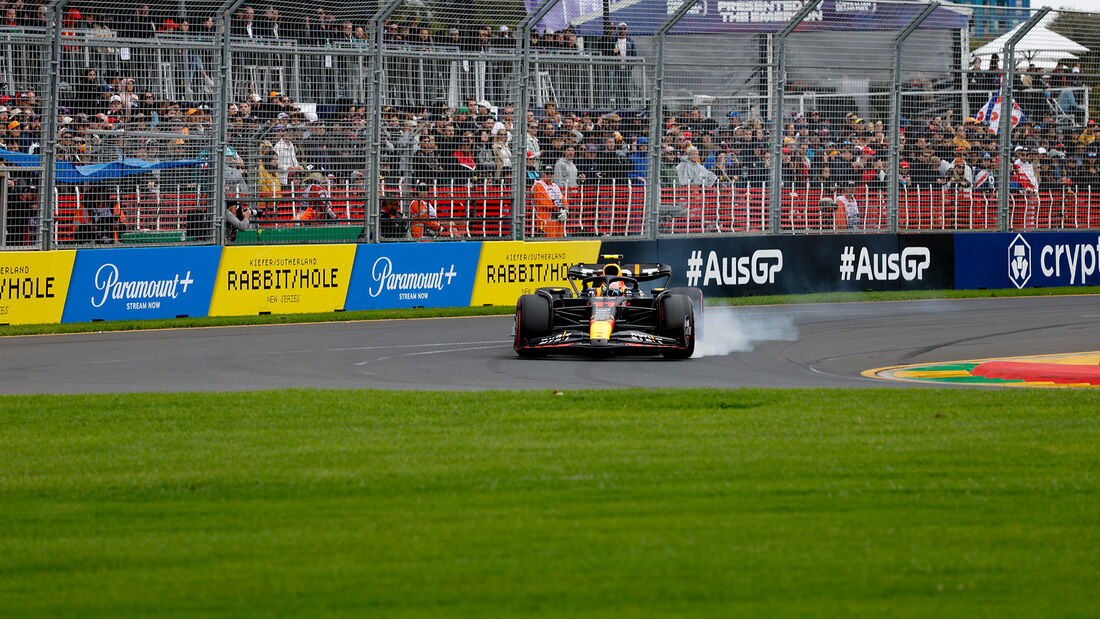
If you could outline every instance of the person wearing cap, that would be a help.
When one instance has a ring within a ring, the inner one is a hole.
[[[955,159],[951,162],[950,167],[943,172],[946,178],[946,186],[951,189],[967,189],[973,186],[973,168],[966,162],[966,150],[960,150]],[[940,163],[942,169],[946,160]]]
[[[1093,194],[1100,193],[1100,158],[1095,148],[1090,148],[1084,153],[1081,164],[1078,168],[1078,176],[1075,180],[1075,184],[1084,190],[1088,190]]]
[[[24,125],[20,121],[14,120],[7,123],[7,138],[4,140],[7,146],[7,150],[27,154],[32,154],[32,150],[36,150],[36,143],[24,130]]]
[[[472,120],[480,126],[484,126],[487,120],[493,122],[487,127],[491,130],[497,120],[491,113],[492,105],[488,100],[482,99],[477,102],[476,117]]]
[[[632,38],[627,36],[628,28],[626,22],[620,22],[615,29],[613,40],[611,45],[610,54],[623,61],[611,69],[610,73],[612,88],[612,105],[619,107],[627,107],[629,103],[630,88],[633,75],[633,66],[624,61],[637,56],[636,45]]]
[[[955,157],[952,159],[933,157],[933,162],[937,164],[939,173],[944,179],[944,184],[952,188],[964,188],[973,186],[973,169],[966,161],[967,147],[957,146],[955,150]]]
[[[742,119],[740,111],[735,109],[730,111],[727,115],[728,124],[727,127],[722,129],[723,136],[732,136],[737,128],[742,126]]]
[[[1040,182],[1038,166],[1039,152],[1017,146],[1014,150],[1015,159],[1014,164],[1014,172],[1010,180],[1014,187],[1028,191],[1038,193]]]
[[[459,105],[452,114],[451,121],[455,126],[456,134],[463,134],[467,132],[476,132],[478,128],[476,123],[473,119],[469,105]],[[473,107],[476,109],[476,105]]]
[[[510,28],[505,25],[500,25],[494,34],[491,43],[491,47],[515,47],[515,40]]]
[[[899,164],[898,179],[899,189],[903,191],[909,188],[912,182],[910,172],[910,164],[906,161],[900,161]]]
[[[226,196],[245,197],[249,196],[249,188],[246,180],[243,174],[244,164],[243,160],[232,146],[227,146],[225,153],[224,181]]]
[[[529,168],[533,177],[537,178],[532,186],[531,196],[533,217],[534,233],[547,238],[561,238],[565,236],[565,223],[568,218],[568,200],[561,188],[551,179],[540,173],[537,166],[537,162]]]
[[[455,48],[461,48],[463,44],[462,38],[459,29],[456,27],[451,27],[447,32],[446,36],[441,41],[443,44],[451,46]],[[456,50],[448,50],[451,51],[458,51]]]
[[[318,172],[311,172],[305,182],[304,198],[301,204],[304,208],[297,214],[296,218],[299,222],[303,221],[326,220],[335,220],[339,218],[332,209],[327,179]]]

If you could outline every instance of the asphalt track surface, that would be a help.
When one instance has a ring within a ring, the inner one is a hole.
[[[516,358],[510,343],[512,316],[230,327],[16,337],[0,338],[0,393],[72,393],[158,391],[230,391],[295,387],[453,390],[598,388],[603,387],[876,387],[925,388],[912,383],[892,382],[859,376],[863,370],[901,364],[1100,350],[1100,296],[1070,296],[719,308],[707,308],[701,348],[690,361],[667,361],[660,358],[605,358],[561,357],[529,360]]]

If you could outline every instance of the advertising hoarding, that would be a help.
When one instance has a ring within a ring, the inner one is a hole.
[[[216,271],[221,251],[219,247],[159,247],[124,249],[83,249],[77,251],[63,317],[63,322],[191,317],[207,315]]]
[[[345,310],[380,309],[411,307],[460,307],[469,306],[482,245],[479,241],[466,243],[404,243],[361,245],[357,247]]]
[[[326,312],[343,309],[350,281],[356,245],[298,245],[255,247],[227,247],[223,249],[209,312],[211,316],[242,315],[265,313],[293,313]]]
[[[59,323],[62,318],[76,251],[67,250],[44,252],[0,252],[0,324],[36,324]]]

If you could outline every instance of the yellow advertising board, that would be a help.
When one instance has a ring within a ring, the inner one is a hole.
[[[326,312],[343,309],[350,280],[356,246],[350,245],[303,245],[248,247],[227,247],[223,248],[209,313],[212,316],[246,315],[262,313],[293,313]]]
[[[60,323],[62,317],[76,253],[74,250],[43,252],[0,252],[0,324],[33,324]]]
[[[513,305],[521,294],[527,294],[542,286],[568,286],[567,273],[569,266],[581,262],[597,262],[601,242],[597,241],[546,242],[530,243],[517,241],[483,242],[470,305]]]

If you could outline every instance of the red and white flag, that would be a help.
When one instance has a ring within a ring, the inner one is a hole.
[[[1035,174],[1033,165],[1029,162],[1018,159],[1015,162],[1015,171],[1010,179],[1017,183],[1023,188],[1030,191],[1038,191],[1038,180]]]
[[[1000,115],[1002,96],[999,90],[987,103],[979,113],[977,119],[980,121],[987,120],[991,131],[995,134],[999,132]],[[1017,102],[1013,98],[1012,103],[1011,119],[1013,129],[1024,119],[1024,112]]]

